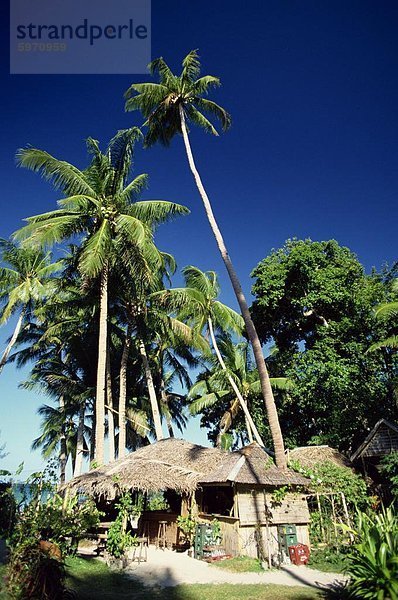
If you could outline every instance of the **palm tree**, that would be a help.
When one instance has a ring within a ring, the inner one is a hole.
[[[222,369],[217,361],[211,361],[211,369],[200,376],[198,380],[191,388],[189,392],[189,398],[193,399],[190,408],[191,414],[197,414],[222,402],[229,401],[229,405],[221,417],[219,424],[218,444],[220,445],[222,438],[232,426],[234,420],[238,414],[241,406],[240,400],[236,396],[231,400],[231,391],[227,373],[232,377],[247,405],[250,399],[261,394],[261,388],[257,370],[253,367],[247,342],[234,343],[228,335],[222,334],[218,341],[219,349],[228,371]],[[287,390],[292,385],[288,379],[281,377],[271,379],[271,383],[274,389],[281,390]],[[250,425],[246,416],[245,419],[249,442],[253,442],[253,438]]]
[[[50,254],[27,248],[21,247],[10,241],[0,239],[0,249],[2,256],[2,260],[7,266],[0,267],[0,301],[3,305],[0,318],[0,324],[6,323],[11,316],[19,311],[19,316],[11,338],[0,360],[0,374],[3,369],[12,349],[16,342],[24,320],[33,310],[38,303],[42,303],[54,293],[55,283],[53,276],[61,267],[61,262],[50,263]]]
[[[396,329],[398,322],[398,301],[396,300],[378,305],[375,310],[375,315],[378,320],[387,322]],[[393,333],[385,339],[374,343],[369,349],[369,351],[374,351],[383,348],[387,348],[395,350],[398,348],[398,334]],[[398,291],[398,279],[395,279],[392,285],[392,291],[397,294]]]
[[[18,164],[32,170],[40,172],[65,194],[66,198],[59,200],[60,209],[26,219],[29,223],[15,234],[16,239],[25,240],[31,245],[47,246],[80,234],[84,236],[80,250],[78,265],[82,274],[89,278],[99,278],[100,298],[97,377],[95,416],[95,459],[98,464],[104,464],[105,411],[108,309],[108,287],[110,271],[117,260],[133,261],[130,270],[134,270],[134,259],[138,254],[144,264],[147,258],[153,263],[163,261],[153,241],[153,230],[155,226],[179,214],[188,214],[188,209],[177,204],[164,201],[149,201],[133,202],[148,180],[146,175],[140,175],[128,184],[132,163],[134,143],[142,136],[138,127],[118,132],[110,142],[104,154],[100,151],[98,142],[90,138],[86,142],[93,157],[90,166],[83,171],[71,164],[53,157],[44,151],[32,148],[21,149],[17,155]]]
[[[160,83],[140,83],[132,84],[125,94],[127,111],[140,110],[147,121],[143,124],[149,128],[145,138],[145,143],[148,147],[158,142],[167,146],[176,133],[182,134],[190,168],[202,199],[207,217],[229,276],[243,317],[248,337],[251,343],[260,378],[262,391],[274,446],[277,465],[281,468],[286,468],[286,460],[282,435],[272,390],[259,338],[253,323],[245,296],[229,255],[222,235],[215,218],[211,204],[196,166],[190,144],[187,126],[187,121],[202,128],[213,135],[219,135],[204,113],[210,114],[219,120],[224,131],[228,129],[231,123],[230,115],[219,105],[205,97],[210,89],[220,85],[220,79],[209,75],[200,77],[200,64],[196,50],[192,50],[182,61],[182,71],[179,76],[174,74],[162,58],[155,59],[149,66],[150,71],[159,75]]]
[[[154,301],[159,291],[164,289],[163,279],[175,271],[175,263],[173,257],[166,253],[162,252],[163,263],[160,267],[151,269],[152,277],[146,280],[142,277],[138,280],[130,277],[123,276],[125,285],[120,298],[125,314],[125,318],[134,333],[142,363],[151,406],[157,441],[163,439],[163,434],[161,420],[161,413],[158,398],[158,390],[162,391],[162,385],[156,385],[156,372],[153,368],[153,352],[154,346],[161,347],[166,343],[171,344],[177,340],[181,343],[199,346],[200,342],[195,331],[183,322],[168,314],[164,307]],[[123,269],[128,273],[128,263]]]
[[[226,367],[223,357],[219,349],[214,329],[218,327],[222,331],[230,331],[240,335],[243,327],[243,321],[240,315],[216,299],[220,292],[216,273],[212,271],[204,272],[193,266],[183,268],[186,288],[176,288],[159,293],[159,297],[172,308],[179,310],[179,319],[189,321],[196,326],[199,332],[206,330],[216,355],[218,361],[239,401],[257,442],[262,446],[264,445],[251,416],[246,403],[236,383]]]

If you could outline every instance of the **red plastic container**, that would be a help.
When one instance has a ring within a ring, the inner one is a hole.
[[[289,552],[289,556],[292,563],[296,565],[306,565],[309,559],[310,553],[308,546],[299,543],[288,548]]]

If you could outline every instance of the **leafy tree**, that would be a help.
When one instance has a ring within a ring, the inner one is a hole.
[[[149,66],[151,73],[159,75],[159,83],[142,83],[132,84],[125,94],[127,111],[140,110],[146,119],[144,125],[148,127],[145,142],[148,147],[158,142],[167,146],[176,134],[182,134],[190,168],[204,205],[205,211],[232,284],[244,321],[248,337],[251,343],[260,378],[261,386],[275,451],[277,465],[282,468],[286,467],[283,440],[271,387],[260,342],[251,318],[247,302],[218,225],[209,199],[196,166],[190,144],[187,122],[197,125],[207,132],[217,136],[217,130],[205,115],[205,113],[219,120],[224,131],[230,127],[231,116],[219,105],[206,97],[211,89],[220,85],[220,80],[216,77],[208,75],[200,77],[201,67],[197,51],[192,49],[182,62],[182,70],[179,76],[174,74],[162,58],[155,59]]]
[[[251,275],[256,278],[253,288],[255,299],[252,308],[253,318],[263,342],[272,342],[276,346],[269,359],[269,367],[273,375],[285,375],[294,381],[294,387],[281,400],[281,420],[289,444],[326,443],[347,450],[359,443],[365,428],[371,428],[380,417],[393,417],[395,409],[392,393],[390,370],[394,371],[394,365],[389,366],[382,355],[366,354],[372,339],[379,337],[379,326],[374,316],[374,307],[385,298],[386,290],[383,277],[375,273],[367,276],[354,254],[334,241],[316,242],[309,240],[288,240],[283,248],[275,250],[256,267]],[[261,408],[258,404],[252,410],[261,419]]]

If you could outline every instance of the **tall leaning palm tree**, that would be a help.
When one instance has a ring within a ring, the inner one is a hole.
[[[88,168],[82,171],[70,163],[56,159],[44,151],[28,147],[19,151],[17,157],[19,165],[40,173],[67,196],[58,202],[60,208],[51,212],[27,218],[28,224],[16,233],[15,237],[32,245],[47,246],[78,235],[82,236],[78,264],[81,273],[88,278],[99,279],[100,299],[98,352],[95,421],[95,461],[101,465],[104,461],[106,371],[108,340],[108,288],[110,272],[118,260],[131,261],[130,271],[134,272],[134,257],[141,256],[140,269],[136,276],[142,277],[141,263],[147,261],[153,264],[162,262],[162,258],[153,241],[153,229],[157,224],[167,221],[175,215],[189,212],[186,208],[174,203],[163,201],[149,201],[133,202],[147,182],[147,175],[141,175],[128,182],[132,166],[134,143],[142,136],[138,127],[119,131],[110,142],[105,152],[101,152],[97,141],[89,138],[86,143],[93,158]]]
[[[0,359],[0,374],[20,333],[24,320],[32,311],[37,303],[43,302],[55,292],[55,283],[53,275],[62,267],[60,262],[50,263],[50,254],[39,251],[21,247],[11,241],[0,239],[0,249],[2,261],[5,265],[0,268],[0,302],[3,306],[0,315],[0,324],[6,323],[13,314],[19,313],[16,325],[10,340]]]
[[[264,400],[275,452],[276,462],[280,468],[286,468],[286,460],[282,435],[272,390],[259,338],[251,318],[247,302],[218,225],[209,199],[196,166],[190,144],[187,122],[199,126],[209,133],[218,136],[218,132],[204,113],[214,117],[219,120],[224,131],[228,129],[231,123],[230,115],[221,106],[205,97],[211,88],[220,86],[219,78],[208,75],[200,77],[200,64],[197,51],[193,50],[183,59],[181,75],[175,75],[162,58],[155,59],[149,66],[150,72],[159,76],[159,83],[133,83],[125,94],[127,111],[140,110],[146,120],[144,124],[148,128],[144,143],[149,147],[158,142],[167,146],[175,134],[182,134],[189,165],[204,205],[206,214],[231,281],[244,321],[248,337],[251,343],[260,378],[262,393]]]

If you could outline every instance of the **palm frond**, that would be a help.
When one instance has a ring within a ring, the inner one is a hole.
[[[232,120],[230,114],[224,109],[219,105],[213,101],[203,98],[195,98],[195,103],[200,109],[205,111],[211,114],[217,118],[220,122],[222,126],[223,131],[226,131],[231,126]]]
[[[187,116],[189,120],[198,126],[202,128],[207,132],[213,135],[217,136],[219,135],[217,131],[209,120],[198,110],[191,104],[184,109]]]
[[[69,194],[85,194],[89,196],[94,196],[95,192],[88,183],[83,172],[68,162],[58,160],[45,151],[29,147],[19,149],[16,155],[17,164],[35,172],[41,172],[43,178],[52,182],[55,187]]]
[[[130,211],[133,216],[152,227],[154,227],[162,223],[169,221],[177,216],[182,216],[190,213],[189,209],[184,206],[172,202],[161,200],[149,200],[145,201],[135,202]]]
[[[183,82],[188,81],[186,82],[192,83],[199,76],[201,68],[197,48],[189,52],[187,56],[183,59],[182,64],[182,69],[181,78]]]
[[[398,301],[394,301],[396,302],[391,302],[382,304],[376,307],[375,312],[375,316],[380,319],[395,318],[398,316]]]
[[[111,248],[112,237],[109,222],[105,219],[102,223],[98,231],[89,238],[84,245],[80,256],[79,265],[81,272],[89,277],[96,277],[102,270],[109,259]]]
[[[215,405],[218,401],[218,397],[215,393],[211,392],[200,397],[196,399],[190,404],[189,408],[191,415],[195,415],[201,412],[205,409]]]
[[[380,349],[384,348],[397,349],[398,347],[398,335],[394,335],[375,343],[371,345],[367,352],[373,352]]]

